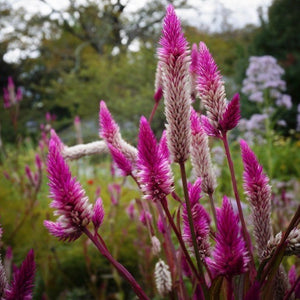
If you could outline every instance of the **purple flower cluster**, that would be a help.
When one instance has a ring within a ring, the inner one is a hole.
[[[264,94],[266,90],[269,90],[269,97],[271,97],[277,106],[282,106],[288,109],[292,108],[292,102],[290,96],[286,94],[282,94],[286,89],[286,85],[285,81],[280,78],[284,75],[284,70],[278,65],[276,59],[271,56],[264,56],[258,57],[254,56],[249,58],[249,64],[248,68],[246,72],[246,79],[244,79],[243,84],[242,92],[249,96],[249,100],[254,102],[263,103],[265,100],[265,96]]]

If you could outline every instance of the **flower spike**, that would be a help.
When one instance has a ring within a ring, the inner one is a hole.
[[[139,181],[145,198],[154,201],[160,201],[173,191],[173,180],[169,162],[169,158],[168,153],[163,145],[159,146],[148,122],[145,117],[142,117],[140,121],[140,126],[138,146],[138,158],[137,165]]]
[[[172,159],[176,162],[183,162],[187,160],[190,148],[190,115],[191,93],[189,67],[188,44],[183,35],[180,22],[175,13],[173,6],[169,4],[166,14],[160,44],[162,47],[158,49],[158,54],[161,65],[163,76],[163,90],[165,105],[165,111],[167,122],[167,135],[168,145]]]
[[[75,177],[72,177],[68,166],[64,160],[61,152],[62,144],[54,131],[52,131],[49,146],[49,151],[47,165],[47,170],[49,174],[50,197],[53,199],[50,206],[56,209],[55,215],[59,216],[56,222],[48,221],[44,221],[44,224],[51,234],[57,237],[61,240],[69,241],[73,241],[79,238],[82,233],[82,228],[88,225],[93,215],[92,209],[92,205],[88,203],[88,198],[85,194],[85,192]]]
[[[270,221],[271,213],[271,189],[268,177],[263,173],[263,169],[253,152],[244,140],[240,140],[240,145],[242,154],[242,158],[244,166],[244,172],[243,176],[244,180],[244,188],[247,198],[251,205],[252,211],[252,220],[254,227],[254,232],[258,253],[260,258],[262,257],[263,253],[267,246],[268,242],[272,235],[272,229]]]
[[[217,210],[217,226],[216,243],[215,248],[213,253],[214,261],[210,261],[209,264],[211,266],[212,270],[215,275],[223,275],[229,279],[236,275],[244,273],[247,271],[247,265],[249,261],[249,258],[245,243],[241,234],[241,230],[239,224],[239,217],[235,215],[232,207],[227,197],[224,195],[222,208]]]

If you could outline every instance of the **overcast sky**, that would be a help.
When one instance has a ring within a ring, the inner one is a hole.
[[[213,31],[219,30],[223,21],[222,16],[226,15],[226,21],[234,28],[241,28],[248,24],[259,24],[258,13],[257,11],[258,7],[262,7],[263,11],[266,12],[269,5],[271,4],[272,0],[189,0],[187,1],[197,9],[191,10],[177,10],[177,13],[183,21],[188,22],[192,25],[203,29],[203,27]],[[26,8],[30,12],[34,13],[38,11],[46,14],[50,12],[50,9],[48,5],[44,4],[39,0],[7,0],[16,8],[21,6]],[[28,51],[24,51],[14,48],[4,55],[5,62],[17,62],[19,58],[27,55]],[[126,7],[127,12],[133,12],[142,6],[148,0],[129,0],[129,3]],[[54,8],[58,10],[65,8],[68,4],[70,0],[45,0]],[[35,56],[39,54],[29,50],[31,56]],[[84,2],[87,0],[77,0],[77,2],[81,1]],[[128,0],[123,0],[127,2]]]
[[[199,26],[203,24],[208,26],[212,29],[220,23],[220,11],[225,8],[229,14],[228,21],[236,28],[240,28],[247,24],[258,24],[258,19],[257,8],[261,6],[266,11],[267,7],[271,4],[272,0],[188,0],[190,4],[196,7],[198,11],[193,11],[191,10],[178,12],[184,19],[188,20],[195,25],[199,24]],[[9,0],[16,6],[23,6],[32,11],[38,11],[36,10],[47,12],[47,6],[38,0]],[[127,11],[133,11],[142,6],[146,0],[130,0],[126,8]],[[47,0],[54,8],[59,9],[64,8],[70,2],[67,0]],[[212,26],[212,21],[214,17],[218,17],[216,21]]]

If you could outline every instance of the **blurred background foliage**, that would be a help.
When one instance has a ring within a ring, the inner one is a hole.
[[[84,2],[70,1],[68,8],[63,11],[58,11],[48,5],[49,14],[37,13],[29,18],[24,9],[13,9],[9,2],[1,0],[0,13],[1,17],[0,26],[2,30],[0,49],[0,86],[7,86],[7,77],[12,75],[17,86],[22,86],[24,93],[24,99],[21,106],[22,112],[20,120],[22,135],[28,134],[28,122],[41,123],[47,110],[57,116],[56,129],[60,130],[71,125],[76,114],[86,121],[94,120],[94,127],[87,139],[95,138],[97,134],[97,107],[100,100],[104,99],[130,138],[134,138],[138,119],[141,114],[147,115],[151,112],[156,61],[156,53],[166,1],[149,1],[134,13],[126,14],[126,5],[121,1],[90,1]],[[274,0],[268,11],[267,19],[260,13],[260,26],[248,25],[241,29],[235,29],[227,24],[229,16],[223,13],[223,25],[217,33],[207,29],[184,24],[185,35],[191,44],[205,41],[220,68],[227,85],[228,98],[241,90],[241,84],[244,79],[249,57],[255,55],[271,55],[278,59],[279,63],[286,71],[284,78],[287,82],[287,93],[292,96],[293,108],[284,114],[289,129],[296,129],[296,108],[300,101],[298,80],[300,67],[300,48],[298,16],[300,12],[299,0]],[[0,116],[3,123],[2,134],[4,140],[14,141],[14,132],[8,121],[7,113],[1,108]],[[14,63],[6,63],[3,58],[7,52],[16,48],[22,49],[23,53],[20,59]],[[253,105],[243,96],[243,117],[249,117],[253,112]],[[154,129],[159,132],[164,124],[162,111],[154,124]],[[186,0],[170,1],[178,8],[192,8]],[[15,30],[5,30],[8,22]],[[291,134],[286,128],[285,135]]]
[[[42,223],[53,215],[49,206],[48,191],[46,173],[35,205],[21,227],[15,232],[16,227],[25,211],[27,203],[25,165],[33,167],[36,148],[40,133],[40,124],[44,124],[46,111],[56,116],[53,126],[66,144],[71,145],[76,143],[73,121],[76,114],[81,117],[84,143],[98,138],[98,122],[99,100],[105,100],[116,121],[120,124],[123,135],[132,143],[136,143],[138,121],[141,115],[149,116],[153,107],[154,79],[157,60],[156,56],[162,21],[167,3],[172,2],[176,8],[189,8],[189,4],[183,0],[165,1],[152,0],[132,15],[127,15],[122,1],[105,0],[99,1],[93,0],[78,3],[70,0],[68,8],[63,12],[50,7],[48,16],[37,13],[29,19],[24,9],[13,9],[8,1],[0,0],[0,87],[7,87],[7,76],[12,76],[16,85],[22,87],[24,97],[20,105],[18,131],[13,128],[9,112],[0,104],[1,135],[7,153],[0,158],[0,222],[4,229],[1,253],[4,257],[7,246],[12,246],[16,265],[21,262],[30,248],[35,248],[38,267],[36,279],[35,299],[93,299],[132,299],[133,295],[107,263],[83,237],[72,245],[60,242],[49,235]],[[299,195],[300,161],[300,144],[294,131],[296,127],[296,110],[299,103],[300,54],[300,0],[274,0],[269,9],[267,19],[261,13],[260,26],[250,25],[238,30],[226,25],[226,11],[223,16],[225,24],[218,33],[184,24],[185,35],[191,44],[203,41],[207,44],[219,67],[226,83],[228,98],[240,91],[250,57],[254,55],[273,55],[286,72],[287,92],[292,96],[293,108],[285,113],[284,118],[288,124],[286,130],[275,133],[272,148],[266,151],[266,146],[254,145],[254,150],[267,173],[272,171],[272,178],[282,182],[290,181],[295,177],[298,181],[291,189],[295,195]],[[100,186],[106,214],[101,232],[109,248],[124,265],[148,288],[149,296],[154,291],[152,274],[154,262],[149,254],[151,249],[146,230],[142,226],[137,230],[135,225],[124,212],[130,201],[139,195],[130,179],[124,182],[119,178],[115,179],[122,187],[120,202],[116,207],[112,206],[107,188],[112,179],[109,174],[110,162],[108,157],[96,157],[71,163],[72,169],[77,174],[91,201],[94,201],[96,189]],[[216,153],[212,159],[219,169],[217,199],[221,199],[224,194],[233,197],[226,162],[221,160]],[[232,132],[232,147],[240,191],[242,192],[242,166],[238,144],[236,140],[237,135]],[[164,126],[163,108],[161,104],[152,124],[152,127],[159,136]],[[256,111],[253,104],[242,94],[242,115],[248,118]],[[22,49],[24,53],[17,62],[7,63],[4,59],[7,52],[16,48]],[[211,141],[211,148],[218,148],[218,142]],[[9,172],[10,180],[3,176],[4,172]],[[14,30],[6,30],[8,23]],[[175,178],[180,176],[175,168]]]

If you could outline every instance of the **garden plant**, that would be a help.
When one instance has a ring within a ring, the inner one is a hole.
[[[240,155],[243,165],[243,178],[236,176],[235,165],[230,148],[230,132],[236,128],[241,118],[240,98],[237,93],[228,102],[222,77],[212,56],[204,42],[189,47],[182,30],[180,21],[171,4],[167,8],[157,54],[158,60],[155,82],[154,103],[149,119],[141,115],[136,147],[126,142],[121,135],[121,131],[104,101],[100,100],[99,133],[101,140],[82,145],[80,118],[76,118],[75,123],[78,145],[69,147],[64,144],[54,129],[47,128],[50,134],[46,164],[51,200],[50,207],[54,209],[55,220],[50,217],[43,222],[49,233],[62,241],[72,243],[85,235],[98,251],[128,284],[139,299],[167,298],[174,299],[296,299],[300,297],[300,278],[295,265],[288,270],[285,263],[286,256],[300,257],[300,207],[298,203],[289,221],[275,230],[272,221],[272,188],[268,176],[246,140],[239,139]],[[131,222],[136,223],[136,233],[138,237],[141,224],[147,233],[147,241],[151,246],[152,253],[148,257],[154,257],[155,265],[152,269],[155,281],[155,289],[150,293],[145,281],[140,282],[140,278],[147,273],[142,270],[133,273],[116,259],[115,252],[107,244],[101,228],[105,222],[117,223],[116,213],[122,186],[115,183],[109,186],[112,204],[109,215],[105,212],[100,190],[96,193],[96,201],[92,203],[79,180],[72,175],[68,162],[90,155],[107,154],[111,156],[117,173],[124,178],[123,183],[130,182],[131,189],[140,191],[123,214],[128,214]],[[22,266],[14,271],[12,282],[9,286],[3,265],[0,260],[0,297],[4,299],[31,299],[35,268],[32,250],[30,251]],[[218,140],[227,161],[229,179],[226,183],[234,198],[227,194],[220,197],[216,190],[220,179],[216,176],[211,157],[210,139]],[[36,204],[36,197],[41,185],[42,160],[36,156],[37,175],[33,175],[30,169],[26,167],[27,177],[32,187],[29,210]],[[166,127],[158,141],[151,127],[159,105],[164,105]],[[263,95],[261,91],[256,96],[252,101],[263,102]],[[40,143],[48,143],[45,132]],[[243,194],[239,186],[239,180],[243,181]]]

